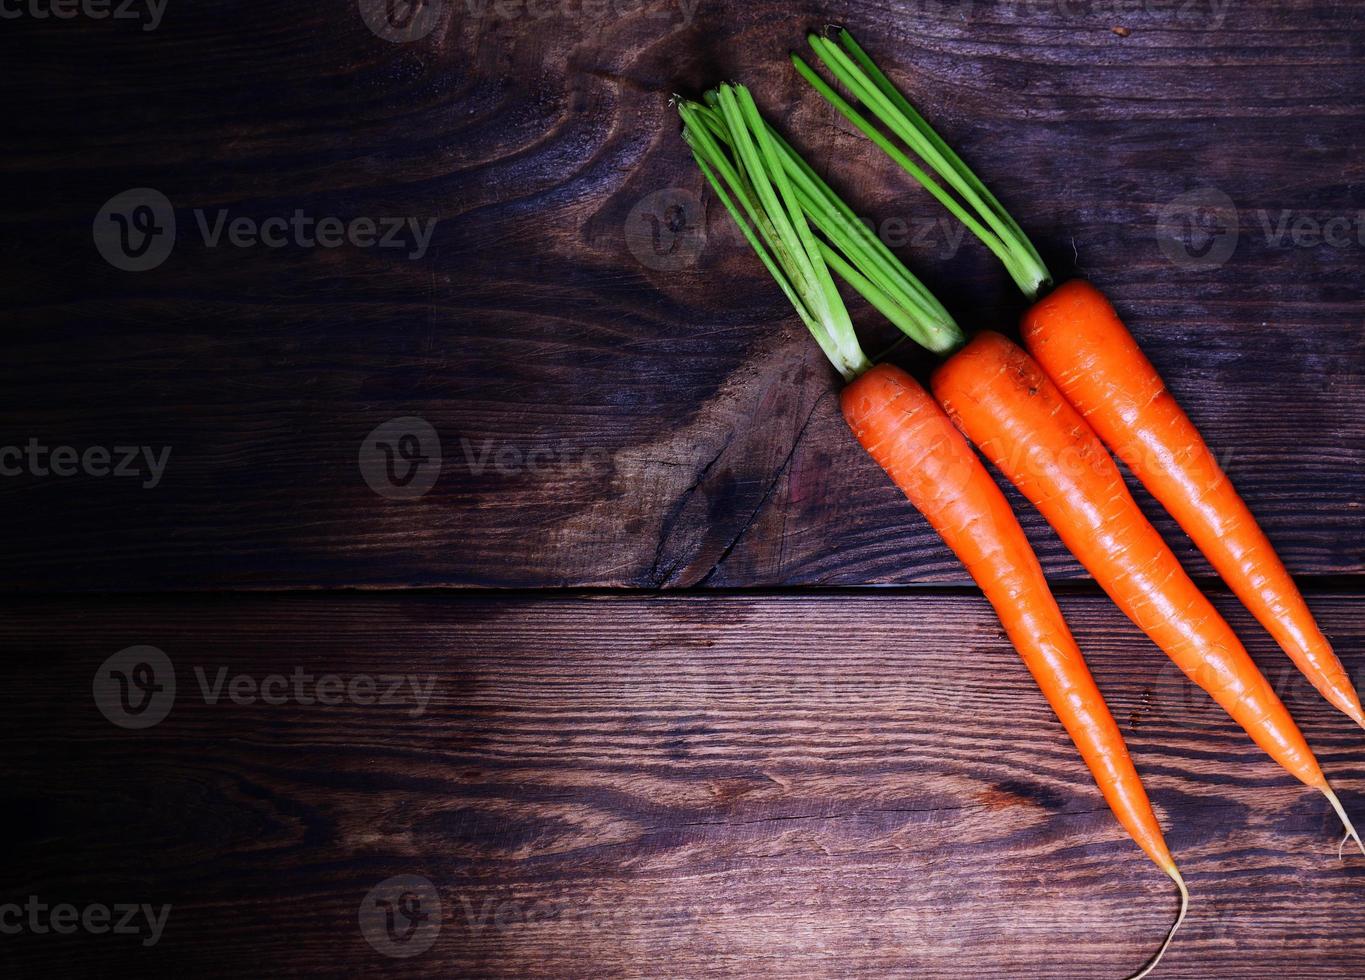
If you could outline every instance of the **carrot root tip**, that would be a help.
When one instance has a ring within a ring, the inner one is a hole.
[[[1339,860],[1344,860],[1344,849],[1346,841],[1354,839],[1364,855],[1365,853],[1365,843],[1361,839],[1338,797],[1330,787],[1324,784],[1322,790],[1346,828],[1346,834],[1339,847]]]
[[[1161,947],[1148,963],[1137,973],[1128,978],[1128,980],[1141,980],[1149,975],[1157,966],[1170,946],[1175,935],[1185,919],[1189,908],[1189,893],[1187,887],[1177,869],[1172,865],[1169,869],[1164,869],[1178,887],[1180,894],[1180,910]]]

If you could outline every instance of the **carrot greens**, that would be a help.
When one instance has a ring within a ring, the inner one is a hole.
[[[928,167],[929,173],[829,84],[799,55],[791,55],[798,72],[829,102],[967,226],[996,255],[1023,292],[1033,299],[1053,281],[1042,259],[1026,235],[991,192],[925,120],[845,29],[837,32],[838,44],[813,33],[807,38],[818,59],[841,85],[896,138]],[[932,176],[946,182],[957,197]]]
[[[723,85],[704,96],[705,102],[680,101],[678,108],[684,124],[684,135],[699,165],[739,227],[833,363],[848,381],[870,366],[858,346],[846,308],[829,272],[833,270],[913,341],[942,354],[962,345],[965,337],[944,307],[791,146],[762,118],[749,91],[740,85]]]

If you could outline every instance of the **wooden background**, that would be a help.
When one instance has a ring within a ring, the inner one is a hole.
[[[965,573],[843,429],[831,373],[685,157],[667,97],[739,79],[858,209],[912,240],[899,250],[968,327],[1010,327],[1022,306],[1001,270],[802,85],[784,61],[809,27],[847,23],[1029,229],[1059,277],[1083,273],[1107,292],[1217,452],[1295,573],[1349,668],[1365,682],[1361,589],[1365,579],[1364,7],[1351,2],[725,3],[714,0],[447,0],[430,35],[405,44],[376,37],[353,0],[270,5],[169,2],[161,22],[21,17],[0,22],[9,109],[0,174],[3,445],[172,447],[163,480],[25,473],[2,478],[4,811],[10,815],[0,901],[171,903],[166,933],[149,949],[131,935],[0,935],[0,963],[9,975],[888,976],[1123,977],[1145,959],[1174,913],[1174,896],[1119,829]],[[1338,863],[1332,813],[1255,751],[1106,601],[1033,511],[1012,495],[1140,766],[1197,902],[1160,977],[1365,976],[1361,857]],[[195,209],[261,220],[276,215],[437,218],[430,250],[208,247],[196,236]],[[194,668],[213,674],[413,675],[434,682],[428,707],[207,703]],[[1365,814],[1365,748],[1235,603],[1220,599],[1356,814]],[[166,651],[180,688],[168,719],[142,732],[115,727],[95,706],[90,683],[107,656],[136,643]],[[114,269],[93,246],[92,220],[115,193],[153,187],[173,201],[180,235],[167,262],[148,273]],[[420,957],[392,960],[365,942],[356,917],[369,889],[397,873],[428,877],[441,897],[440,935]],[[369,489],[357,461],[368,432],[410,415],[435,427],[444,457],[434,488],[416,500],[387,499]],[[1234,254],[1216,270],[1173,263],[1163,214],[1210,187],[1234,202],[1240,225]],[[1144,493],[1138,496],[1192,572],[1221,597],[1221,585]],[[1345,220],[1344,243],[1294,243],[1291,229]]]

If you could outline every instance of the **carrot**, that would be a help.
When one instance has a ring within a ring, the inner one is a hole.
[[[1353,838],[1361,841],[1295,722],[1226,622],[1197,587],[1136,504],[1115,463],[1088,424],[1028,353],[998,333],[983,332],[935,371],[932,390],[953,421],[1042,513],[1056,532],[1122,611],[1292,775],[1326,795]]]
[[[1181,894],[1181,910],[1160,950],[1132,980],[1148,975],[1168,948],[1187,911],[1189,897],[1121,733],[1063,617],[1037,559],[1005,497],[943,409],[913,378],[893,366],[881,363],[842,389],[841,409],[852,432],[963,563],[994,608],[1010,640],[1079,751],[1116,818],[1149,858],[1175,882]]]
[[[1023,335],[1027,348],[1087,421],[1179,523],[1224,580],[1327,701],[1365,728],[1361,702],[1346,670],[1318,626],[1291,576],[1195,427],[1169,391],[1103,294],[1087,282],[1076,280],[1064,284],[1029,309],[1023,318]]]
[[[1028,348],[1095,429],[1179,523],[1234,592],[1323,696],[1364,728],[1365,718],[1356,690],[1273,547],[1199,435],[1105,299],[1092,285],[1071,281],[1037,304],[1024,316],[1024,338]],[[797,70],[832,104],[955,215],[999,258],[1025,296],[1033,301],[1052,284],[1051,276],[1034,246],[996,198],[912,106],[845,30],[835,42],[813,35],[809,41],[821,61],[888,130],[949,186],[945,188],[796,55],[792,57]]]
[[[1132,980],[1145,976],[1163,956],[1188,909],[1188,893],[1119,730],[1055,601],[1038,561],[1005,498],[967,442],[933,398],[911,376],[887,364],[873,366],[863,354],[830,270],[835,270],[907,334],[932,349],[947,352],[962,345],[963,334],[944,309],[783,140],[764,123],[746,89],[724,85],[708,97],[709,105],[681,102],[684,134],[696,161],[775,280],[846,382],[840,402],[850,430],[962,561],[996,611],[1017,651],[1079,750],[1116,818],[1154,863],[1173,879],[1181,895],[1180,912],[1158,953]]]
[[[845,420],[864,449],[877,461],[963,563],[994,608],[1011,641],[1075,743],[1116,817],[1147,855],[1179,884],[1180,878],[1120,732],[1061,613],[1037,559],[1005,497],[946,413],[912,377],[892,366],[881,363],[844,388],[840,398]]]

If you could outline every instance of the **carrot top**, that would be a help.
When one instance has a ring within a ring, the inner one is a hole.
[[[1033,300],[1053,279],[1035,247],[993,194],[927,122],[845,29],[836,34],[839,44],[813,33],[807,38],[818,59],[867,111],[883,124],[887,133],[876,127],[860,110],[839,94],[797,53],[791,56],[797,71],[832,105],[966,225],[995,254],[1027,297]],[[898,138],[928,169],[920,166],[895,142]],[[934,175],[949,185],[946,189]]]
[[[847,309],[831,274],[832,269],[909,337],[932,351],[942,353],[958,348],[966,338],[949,313],[761,115],[750,93],[743,85],[723,85],[705,95],[704,102],[678,101],[685,137],[698,164],[746,238],[826,354],[847,381],[872,366],[858,343]]]

